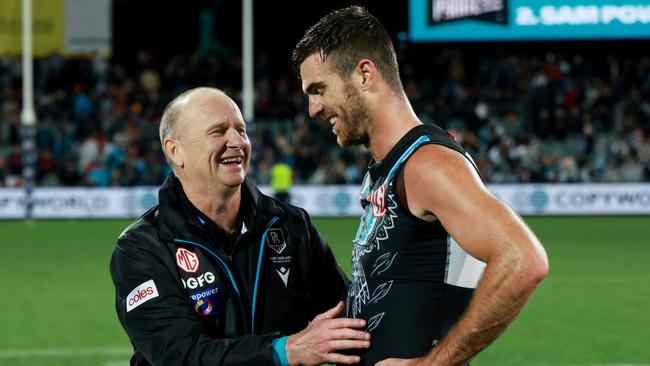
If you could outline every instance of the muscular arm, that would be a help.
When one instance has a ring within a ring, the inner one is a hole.
[[[486,263],[485,271],[464,314],[444,338],[441,343],[424,358],[417,361],[427,365],[457,365],[469,360],[496,339],[519,313],[538,284],[546,276],[548,269],[547,256],[541,244],[524,222],[506,205],[491,194],[485,187],[469,161],[457,152],[439,145],[428,145],[418,150],[405,166],[404,179],[407,205],[413,214],[427,221],[439,219],[451,236],[472,256]]]

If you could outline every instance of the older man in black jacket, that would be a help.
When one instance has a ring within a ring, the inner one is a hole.
[[[116,290],[116,308],[119,319],[134,347],[131,365],[285,365],[358,362],[360,358],[337,352],[344,349],[369,347],[369,334],[359,329],[365,326],[364,320],[339,318],[347,291],[347,281],[328,246],[319,235],[305,211],[263,195],[245,176],[250,163],[251,147],[240,110],[230,98],[217,89],[197,88],[181,94],[168,105],[161,120],[160,135],[164,153],[175,173],[165,181],[159,192],[159,203],[126,229],[119,238],[110,267]]]

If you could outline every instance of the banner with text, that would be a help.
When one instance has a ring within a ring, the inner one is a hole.
[[[548,40],[621,39],[650,39],[650,0],[622,0],[618,1],[604,0],[409,0],[409,33],[411,41],[422,42],[429,41],[444,42],[457,41]]]
[[[650,215],[650,184],[554,184],[520,185],[489,185],[490,191],[509,205],[520,214],[526,215]]]
[[[521,215],[650,215],[650,184],[550,184],[528,185],[489,185],[490,191],[509,205]],[[33,196],[34,203],[33,218],[131,218],[139,216],[147,210],[157,204],[157,187],[137,187],[135,188],[37,188]],[[359,201],[359,186],[354,185],[332,186],[294,186],[291,191],[292,203],[307,210],[313,216],[360,216],[362,211]],[[0,218],[21,219],[25,214],[24,190],[12,188],[2,188],[0,192]],[[272,192],[269,187],[260,187],[266,195]]]

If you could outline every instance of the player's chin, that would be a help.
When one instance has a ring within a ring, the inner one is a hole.
[[[337,142],[339,146],[344,147],[348,147],[357,145],[364,144],[364,140],[360,138],[355,139],[345,135],[341,135],[337,136]]]
[[[337,140],[337,144],[342,147],[347,147],[351,145],[350,141],[349,140],[346,136],[341,134],[336,136]]]

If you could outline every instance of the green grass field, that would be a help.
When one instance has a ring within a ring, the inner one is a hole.
[[[650,365],[650,217],[579,217],[575,218],[527,218],[528,222],[542,240],[549,254],[551,271],[522,314],[498,341],[481,354],[473,365]],[[128,222],[124,221],[38,221],[30,224],[22,221],[1,221],[0,226],[0,365],[128,365],[129,343],[117,321],[113,307],[113,290],[108,270],[108,263],[115,239]],[[350,240],[356,228],[356,219],[317,219],[316,224],[331,244],[341,264],[348,273],[350,268]]]

